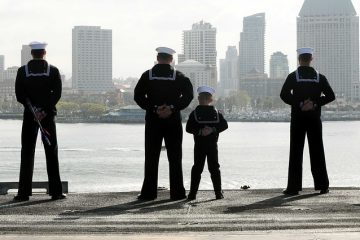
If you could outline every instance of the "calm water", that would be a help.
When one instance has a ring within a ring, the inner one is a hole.
[[[134,191],[140,190],[143,179],[144,155],[144,125],[120,124],[57,124],[58,132],[60,167],[62,180],[69,181],[69,191],[74,192]],[[253,188],[286,188],[289,145],[289,123],[229,123],[229,129],[220,135],[219,146],[219,155],[224,189],[237,189],[244,185],[249,185]],[[329,177],[331,186],[360,186],[360,146],[360,122],[324,122],[324,140]],[[0,181],[17,181],[19,172],[21,121],[15,120],[0,120]],[[190,183],[190,173],[193,160],[193,140],[190,134],[184,133],[183,150],[183,167],[185,186],[188,190]],[[38,138],[35,163],[34,180],[47,180],[43,147]],[[168,167],[166,152],[161,152],[159,175],[159,186],[168,187]],[[306,145],[304,153],[304,187],[313,187],[310,169],[308,149]],[[205,167],[200,189],[213,189],[208,171]]]

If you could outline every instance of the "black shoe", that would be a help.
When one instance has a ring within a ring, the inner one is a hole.
[[[57,195],[54,195],[50,198],[53,200],[58,200],[65,199],[67,197],[66,194],[61,194]]]
[[[320,192],[320,194],[325,194],[329,193],[329,189],[327,187],[326,189],[322,189]]]
[[[12,199],[15,201],[20,202],[25,201],[29,201],[29,196],[25,196],[17,195]]]
[[[292,196],[300,194],[299,193],[299,191],[297,191],[285,189],[283,192],[283,194]]]
[[[216,199],[219,199],[217,200],[222,199],[224,198],[224,197],[222,192],[217,192],[215,193]]]
[[[181,195],[179,196],[173,196],[169,198],[173,201],[176,201],[184,199],[186,199],[186,195]]]
[[[140,194],[137,196],[137,200],[146,201],[151,201],[156,199],[156,197],[151,197]]]
[[[190,200],[195,200],[196,198],[196,194],[192,193],[189,193],[187,197],[187,200],[192,201]]]

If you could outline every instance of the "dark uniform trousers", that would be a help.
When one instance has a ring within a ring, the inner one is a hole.
[[[205,142],[203,143],[195,142],[194,153],[194,164],[191,171],[191,179],[190,192],[195,194],[198,190],[201,178],[202,173],[204,168],[206,157],[207,161],[208,167],[215,192],[221,192],[221,179],[220,166],[218,162],[218,148],[216,142],[209,142],[211,143]]]
[[[290,157],[289,161],[288,184],[287,189],[294,191],[302,191],[302,174],[303,154],[305,135],[307,135],[310,156],[311,170],[314,180],[315,190],[327,189],[329,186],[329,182],[326,167],[324,150],[322,138],[322,123],[320,117],[316,116],[297,116],[291,118],[290,135]]]
[[[176,119],[165,119],[167,120],[159,119],[154,119],[146,120],[145,129],[145,175],[141,193],[141,195],[151,198],[157,198],[158,173],[159,157],[161,151],[162,141],[164,138],[169,164],[170,186],[170,197],[173,198],[185,197],[185,189],[183,184],[182,161],[182,147],[183,131],[181,121]]]
[[[22,146],[21,153],[21,160],[20,175],[18,195],[25,196],[32,196],[32,181],[34,165],[34,157],[37,137],[39,128],[37,124],[34,120],[33,115],[29,111],[25,110],[23,120],[21,142]],[[58,149],[57,142],[55,121],[54,116],[48,115],[41,122],[42,126],[50,134],[49,139],[51,143],[51,147],[44,143],[49,186],[49,195],[53,196],[57,195],[62,194],[62,186],[59,172],[58,153]]]

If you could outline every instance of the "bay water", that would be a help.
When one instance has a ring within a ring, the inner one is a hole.
[[[79,123],[73,124],[57,123],[59,150],[59,157],[61,177],[63,181],[69,181],[69,192],[106,192],[139,191],[142,185],[144,169],[144,124],[91,124]],[[223,189],[239,189],[243,185],[249,185],[252,189],[269,188],[286,188],[287,178],[289,146],[289,123],[235,122],[229,122],[229,129],[219,135],[219,159],[223,185]],[[330,187],[360,187],[360,121],[350,121],[348,122],[323,122],[323,133],[326,159],[330,183]],[[22,122],[18,120],[0,120],[0,181],[18,181],[20,162],[20,139]],[[189,190],[191,169],[193,162],[193,136],[184,131],[183,146],[183,171],[185,188]],[[34,181],[47,181],[44,149],[39,136],[36,150],[34,176]],[[168,165],[166,151],[162,151],[160,156],[159,173],[159,186],[169,188]],[[308,148],[306,144],[304,151],[303,187],[313,187],[313,181],[311,175]],[[206,164],[199,189],[212,189],[212,184]]]

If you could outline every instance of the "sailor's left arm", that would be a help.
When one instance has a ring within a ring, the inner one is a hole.
[[[213,127],[214,131],[215,132],[219,133],[227,129],[228,128],[228,124],[227,122],[221,113],[219,113],[219,122],[220,123],[216,124],[217,125]]]
[[[50,100],[45,110],[47,112],[49,112],[53,110],[60,99],[61,98],[62,90],[62,83],[60,74],[58,69],[57,68],[53,68],[54,73],[53,71],[51,82],[50,96]]]

